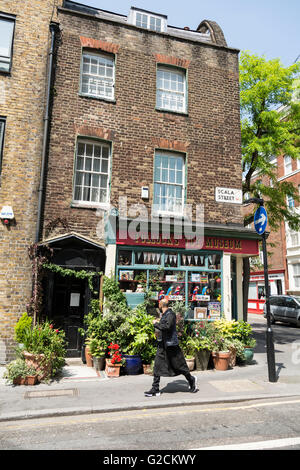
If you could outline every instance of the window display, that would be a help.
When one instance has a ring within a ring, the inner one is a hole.
[[[211,252],[188,252],[155,250],[156,249],[120,249],[118,254],[117,274],[121,290],[127,295],[141,293],[150,290],[153,299],[157,302],[166,295],[171,302],[178,300],[186,303],[188,320],[213,320],[220,317],[222,309],[221,287],[222,283],[222,254]]]

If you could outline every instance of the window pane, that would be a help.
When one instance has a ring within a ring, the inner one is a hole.
[[[98,97],[104,97],[112,99],[114,95],[113,91],[114,87],[114,59],[107,56],[100,56],[85,54],[83,56],[82,64],[81,93],[87,94]]]
[[[14,25],[14,21],[12,20],[1,18],[0,21],[0,70],[9,71],[11,62],[12,45]]]
[[[169,71],[164,68],[160,68],[157,72],[157,106],[165,109],[182,112],[185,111],[185,72],[177,70],[169,70]]]
[[[104,144],[96,144],[92,143],[78,142],[77,149],[76,172],[74,186],[74,200],[79,201],[106,202],[108,193],[107,189],[108,185],[109,157],[109,147]],[[108,158],[103,159],[103,155]]]
[[[11,54],[12,39],[13,35],[14,21],[6,19],[1,18],[0,21],[0,56],[9,58]]]
[[[2,159],[3,147],[4,139],[5,121],[5,119],[1,120],[0,121],[0,173],[1,175]]]
[[[95,157],[93,164],[93,171],[98,172],[100,172],[100,166],[101,160],[96,158]]]
[[[174,213],[175,212],[182,211],[183,205],[182,196],[183,198],[183,157],[175,157],[171,155],[156,155],[155,159],[154,178],[154,195],[153,202],[156,210],[161,210]],[[176,170],[177,166],[181,168],[181,170]]]

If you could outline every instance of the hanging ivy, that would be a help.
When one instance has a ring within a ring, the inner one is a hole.
[[[76,270],[68,268],[64,268],[58,265],[51,263],[44,263],[43,266],[44,268],[49,270],[64,277],[70,276],[79,279],[87,279],[89,288],[91,292],[91,293],[95,294],[98,293],[94,290],[93,283],[93,278],[96,276],[100,276],[103,274],[100,272],[95,272],[83,270]]]
[[[53,253],[53,251],[48,245],[40,246],[36,243],[28,246],[28,255],[32,264],[32,295],[30,300],[27,306],[27,313],[33,317],[33,324],[35,325],[38,317],[41,311],[42,306],[43,302],[43,296],[42,281],[44,273],[43,266],[51,257]]]

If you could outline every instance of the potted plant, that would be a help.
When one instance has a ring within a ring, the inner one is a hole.
[[[243,358],[246,363],[248,363],[248,364],[252,362],[254,354],[254,349],[256,345],[256,340],[253,338],[249,337],[244,344],[243,354]]]
[[[211,335],[214,330],[213,324],[206,324],[206,322],[197,323],[192,326],[192,334],[194,338],[194,342],[195,348],[194,352],[196,369],[199,370],[206,370],[208,367],[210,357],[212,349],[212,342]]]
[[[214,364],[215,369],[224,371],[228,369],[231,354],[230,351],[230,347],[232,343],[218,331],[216,331],[212,338],[212,356]]]
[[[109,355],[110,357],[106,359],[106,363],[105,372],[108,377],[118,377],[120,374],[120,368],[125,362],[120,351],[120,347],[118,344],[114,343],[110,343],[109,347],[108,345],[109,351]]]
[[[195,355],[196,343],[195,338],[191,337],[192,336],[185,335],[185,336],[181,338],[180,345],[181,348],[185,358],[187,364],[190,371],[193,371],[195,367]]]
[[[233,367],[236,365],[237,359],[243,358],[244,348],[244,346],[242,342],[237,338],[230,338],[232,339],[228,339],[229,348],[231,355],[230,353],[229,367]]]
[[[90,349],[91,357],[92,355],[93,364],[96,370],[104,370],[105,368],[105,355],[107,347],[107,345],[105,341],[97,339],[98,338],[91,338],[89,345]]]
[[[153,324],[153,316],[148,313],[146,308],[146,304],[144,303],[139,305],[127,316],[126,320],[120,328],[119,333],[122,333],[121,345],[123,356],[126,360],[125,373],[129,375],[134,375],[138,374],[143,370],[142,365],[142,355],[145,354],[150,356],[154,354],[156,337],[155,336]]]
[[[204,335],[202,335],[196,338],[195,339],[195,356],[196,370],[207,370],[210,357],[212,348],[211,340],[208,336]]]
[[[65,356],[66,352],[65,347],[65,334],[63,330],[55,329],[53,325],[47,321],[41,324],[38,324],[31,328],[25,328],[23,335],[23,347],[18,349],[18,353],[24,358],[27,365],[34,368],[37,373],[37,377],[39,381],[47,381],[57,373],[61,369],[65,362]]]
[[[85,341],[85,354],[86,366],[89,367],[93,367],[93,360],[90,348],[90,344],[92,340],[93,339],[88,337]]]
[[[152,365],[155,358],[156,352],[156,348],[155,344],[147,343],[142,350],[141,349],[140,355],[142,362],[144,375],[145,374],[151,375],[152,373]]]
[[[23,385],[28,384],[28,385],[36,383],[37,377],[36,371],[33,367],[29,367],[26,363],[25,360],[20,357],[15,360],[11,362],[6,366],[6,370],[2,376],[7,379],[7,382],[16,385]],[[28,377],[31,377],[34,376],[34,383],[32,383],[30,379],[28,381]]]

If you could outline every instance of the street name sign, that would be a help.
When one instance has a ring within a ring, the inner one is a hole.
[[[216,187],[215,190],[215,196],[216,202],[230,203],[233,204],[241,204],[242,202],[242,190],[232,188],[228,188]]]

